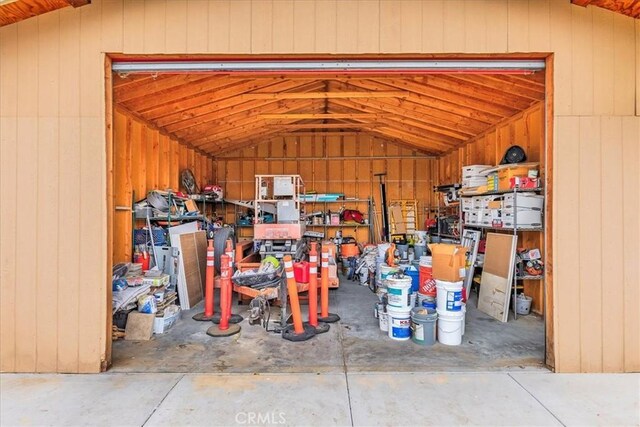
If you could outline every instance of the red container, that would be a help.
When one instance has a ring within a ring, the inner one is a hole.
[[[419,287],[418,292],[421,294],[434,297],[436,296],[436,290],[435,281],[432,277],[432,267],[428,266],[420,265],[419,268]]]
[[[306,261],[301,261],[303,262],[294,263],[293,266],[294,271],[294,275],[296,282],[301,283],[309,283],[310,271],[310,264]]]

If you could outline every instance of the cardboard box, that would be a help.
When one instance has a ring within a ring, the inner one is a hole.
[[[180,317],[181,312],[180,308],[176,305],[171,305],[164,309],[164,315],[160,317],[155,317],[154,320],[153,332],[156,334],[161,334],[167,332],[177,321]]]
[[[148,285],[153,287],[168,286],[170,282],[170,276],[167,274],[162,274],[156,277],[151,277],[145,276],[142,281],[143,286],[144,285]]]
[[[506,167],[498,171],[498,184],[499,190],[506,190],[511,188],[511,177],[524,177],[528,176],[529,170],[533,169],[537,170],[537,166],[527,167],[529,166],[521,166],[513,165],[515,166]]]
[[[432,253],[432,274],[434,279],[451,282],[457,282],[464,279],[466,272],[466,247],[453,244],[441,244],[431,244],[429,247]]]

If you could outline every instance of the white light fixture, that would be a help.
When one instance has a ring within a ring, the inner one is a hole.
[[[284,72],[332,72],[363,71],[430,72],[464,71],[471,72],[489,72],[493,71],[532,72],[543,70],[545,66],[545,60],[387,60],[302,61],[295,60],[289,61],[168,61],[150,62],[122,61],[114,60],[112,66],[114,71],[123,73],[136,72]]]

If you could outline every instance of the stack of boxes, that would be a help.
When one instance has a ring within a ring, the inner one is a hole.
[[[542,213],[544,202],[544,196],[531,193],[509,193],[502,195],[463,196],[461,200],[465,223],[468,225],[482,226],[513,229],[516,219],[518,228],[535,228],[542,227]]]
[[[488,165],[470,165],[462,167],[462,187],[466,189],[476,189],[477,191],[484,192],[486,191],[485,186],[487,184],[486,173],[483,172],[487,169],[492,167]]]
[[[508,190],[515,187],[522,188],[538,188],[537,167],[511,165],[494,168],[483,165],[470,165],[462,168],[463,187],[477,194],[472,196],[461,196],[461,205],[465,224],[471,226],[480,226],[513,229],[517,222],[517,228],[535,228],[542,227],[542,213],[544,201],[544,196],[529,192],[507,193],[503,195],[489,194],[477,195],[479,193]],[[479,185],[481,179],[485,181],[483,185]]]
[[[513,228],[517,221],[517,228],[535,228],[542,227],[542,212],[544,201],[544,196],[531,193],[515,193],[517,194],[508,193],[503,196],[502,205],[503,226],[506,228]]]

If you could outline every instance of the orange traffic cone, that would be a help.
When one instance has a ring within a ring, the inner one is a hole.
[[[318,270],[317,267],[318,263],[317,242],[310,242],[311,247],[309,252],[310,270],[308,298],[309,316],[309,321],[308,323],[316,329],[316,333],[323,333],[328,331],[331,327],[326,323],[318,323],[318,295],[317,274]]]
[[[233,296],[233,289],[230,278],[233,274],[233,256],[232,243],[231,239],[226,239],[225,251],[226,261],[223,261],[222,256],[220,261],[221,265],[221,275],[223,268],[228,268],[229,274],[228,274],[230,285],[226,290],[226,295],[229,306],[229,322],[234,324],[242,322],[243,318],[240,314],[233,314],[231,311],[231,307]],[[220,315],[218,314],[212,317],[211,322],[218,324],[220,323]],[[221,296],[223,291],[223,288],[221,288]]]
[[[293,320],[293,325],[287,325],[282,333],[283,338],[292,341],[305,341],[315,336],[315,328],[308,324],[303,324],[297,287],[294,275],[292,259],[290,255],[285,255],[283,259],[287,281],[287,290],[290,302]]]
[[[230,297],[231,293],[229,289],[231,288],[231,269],[229,266],[229,257],[225,254],[221,256],[221,286],[220,299],[221,313],[219,317],[219,325],[213,325],[206,331],[207,335],[215,337],[224,337],[233,335],[239,333],[241,328],[236,324],[230,323],[231,311],[231,304],[232,302]]]
[[[340,318],[337,314],[329,313],[328,309],[329,309],[329,254],[327,248],[322,248],[321,280],[321,312],[318,320],[322,322],[329,323],[337,322]]]

